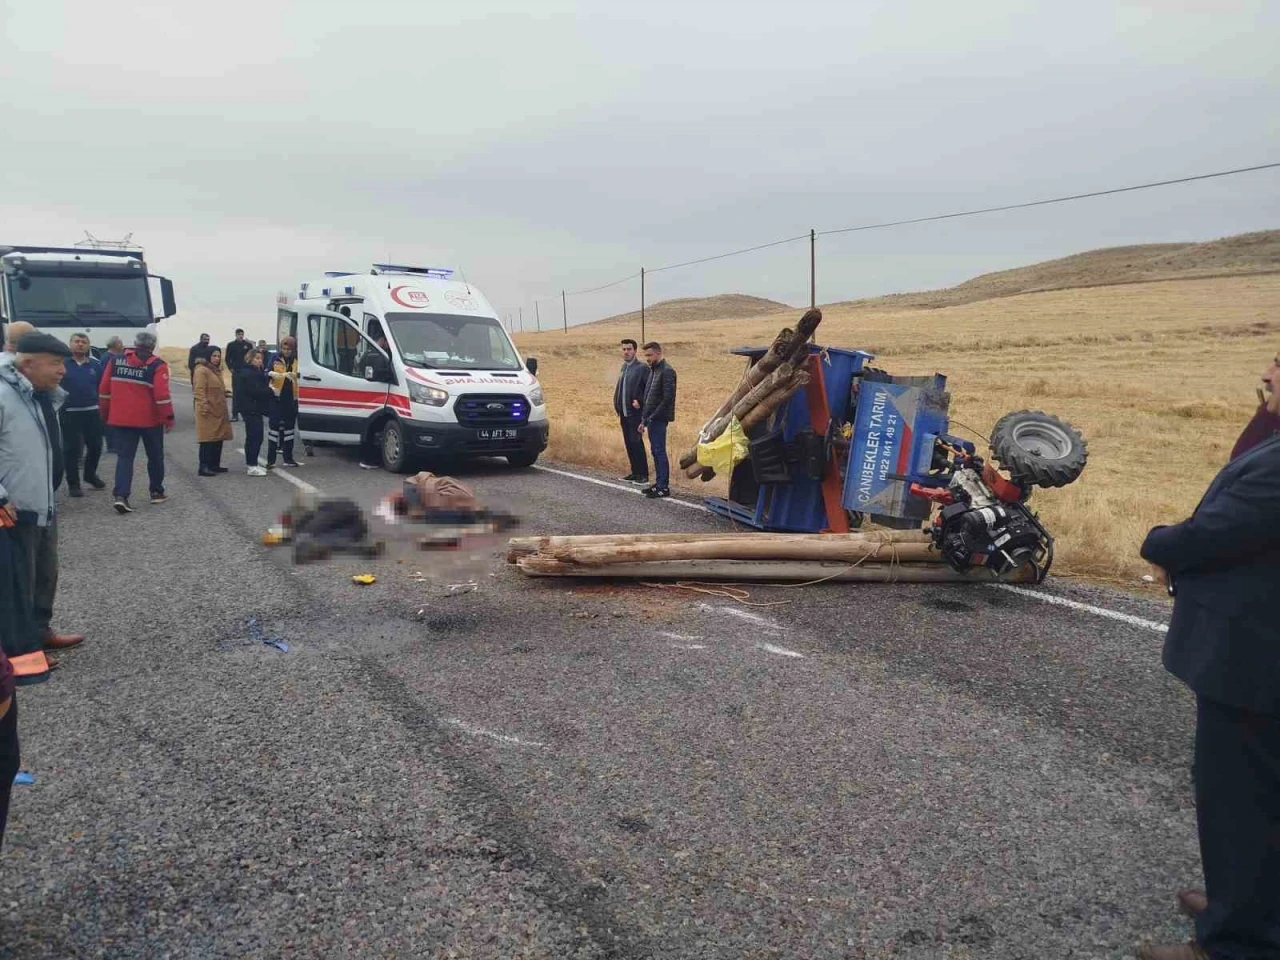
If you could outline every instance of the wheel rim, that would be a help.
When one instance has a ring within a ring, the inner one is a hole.
[[[1013,441],[1023,450],[1042,459],[1051,460],[1059,460],[1067,458],[1074,448],[1073,439],[1067,431],[1056,424],[1037,421],[1026,421],[1015,425],[1013,431]]]
[[[390,463],[398,462],[401,450],[398,432],[394,429],[389,428],[384,431],[383,436],[383,448],[384,458]]]

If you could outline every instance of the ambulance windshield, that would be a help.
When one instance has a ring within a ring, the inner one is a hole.
[[[521,365],[512,344],[500,324],[491,318],[441,314],[407,313],[388,313],[385,319],[402,360],[410,366],[429,369],[490,370],[520,370]]]

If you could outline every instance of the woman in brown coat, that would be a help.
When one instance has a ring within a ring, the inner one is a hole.
[[[223,442],[233,438],[226,398],[226,391],[222,371],[222,352],[214,346],[206,357],[197,361],[192,374],[197,439],[199,446],[199,476],[207,477],[228,471],[220,465]]]

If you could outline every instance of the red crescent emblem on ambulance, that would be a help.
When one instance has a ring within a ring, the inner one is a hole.
[[[402,285],[393,288],[390,292],[391,298],[397,303],[403,306],[414,309],[421,309],[430,305],[429,295],[423,291]]]

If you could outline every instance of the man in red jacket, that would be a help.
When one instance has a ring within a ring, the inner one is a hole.
[[[134,349],[126,351],[124,357],[111,360],[103,374],[99,389],[99,403],[103,422],[113,429],[117,442],[117,456],[114,491],[114,509],[121,515],[133,512],[129,499],[132,484],[134,460],[140,440],[147,454],[150,500],[152,504],[163,504],[167,498],[164,491],[164,433],[174,426],[175,418],[170,391],[168,364],[153,353],[158,339],[150,331],[141,331],[136,335]]]

